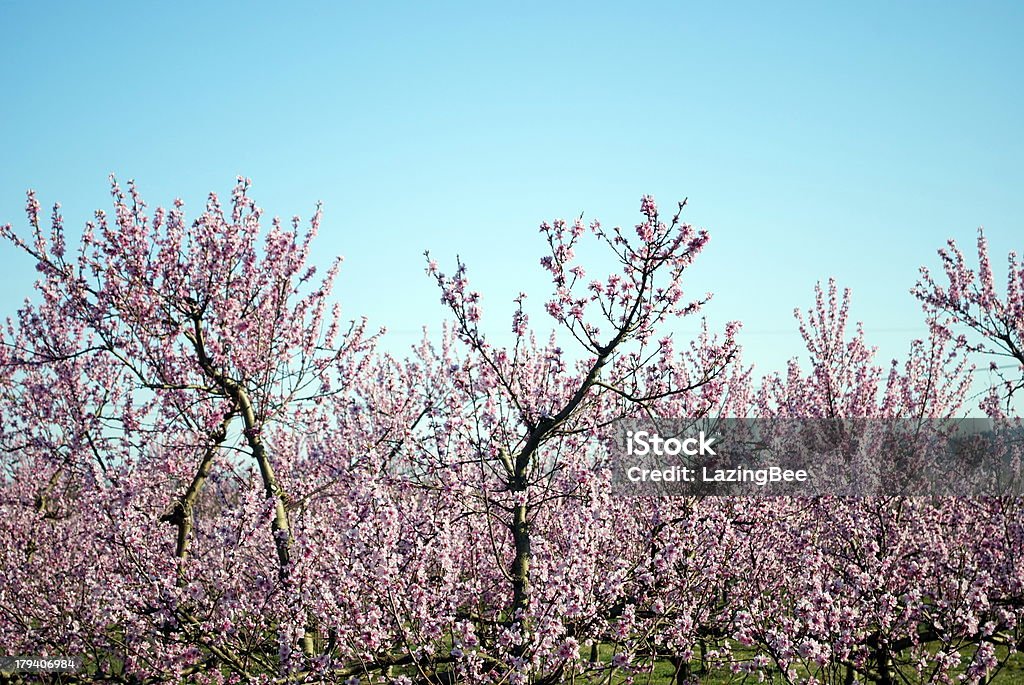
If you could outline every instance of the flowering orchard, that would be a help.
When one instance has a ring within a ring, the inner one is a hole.
[[[1002,677],[1024,640],[1024,512],[1017,498],[613,497],[602,437],[624,416],[942,419],[981,410],[998,422],[1015,423],[1012,398],[1024,379],[1024,268],[1011,253],[1007,288],[998,288],[982,234],[975,267],[953,242],[942,252],[943,279],[923,270],[916,290],[931,335],[910,345],[904,360],[882,365],[860,329],[849,326],[849,296],[829,282],[797,319],[807,349],[781,373],[756,378],[741,359],[739,322],[682,341],[671,334],[674,319],[699,318],[711,295],[690,297],[687,270],[708,244],[709,234],[684,222],[682,202],[667,217],[645,196],[636,230],[555,221],[541,225],[542,265],[553,286],[544,307],[558,329],[547,341],[533,335],[523,293],[514,304],[511,345],[495,345],[485,336],[480,294],[472,290],[465,263],[446,271],[427,255],[427,270],[451,316],[440,336],[426,337],[403,358],[382,352],[364,320],[346,323],[330,295],[338,264],[321,278],[307,261],[321,219],[267,222],[241,179],[225,205],[213,194],[199,216],[188,220],[182,203],[150,211],[133,186],[112,185],[113,213],[97,212],[77,246],[68,245],[58,205],[48,221],[29,192],[27,230],[0,228],[5,242],[36,262],[36,293],[3,329],[0,352],[0,649],[6,655],[83,655],[85,667],[62,682],[180,683],[444,683],[795,682],[806,683],[989,682]],[[971,399],[971,369],[988,354],[1011,357],[980,404]],[[574,253],[586,239],[602,246],[615,268],[594,277]]]

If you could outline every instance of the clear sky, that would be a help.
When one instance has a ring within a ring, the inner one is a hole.
[[[75,231],[96,207],[109,208],[107,174],[136,179],[151,206],[182,197],[195,212],[210,189],[226,195],[238,173],[254,179],[253,195],[269,214],[308,216],[319,199],[327,212],[317,260],[346,255],[338,293],[348,313],[390,327],[389,346],[404,349],[424,323],[436,328],[443,316],[435,288],[422,271],[425,247],[448,267],[462,253],[489,307],[488,328],[508,332],[512,297],[522,288],[539,304],[548,290],[536,261],[543,251],[537,223],[581,213],[609,224],[635,224],[641,193],[653,193],[665,207],[688,195],[690,221],[709,228],[713,239],[690,277],[690,293],[717,292],[708,314],[716,321],[743,319],[746,356],[765,371],[799,351],[791,309],[811,303],[814,282],[832,275],[854,290],[853,313],[886,357],[901,354],[922,320],[909,292],[921,263],[936,265],[935,250],[950,236],[972,246],[977,226],[985,225],[1001,267],[1008,249],[1022,246],[1024,5],[1018,2],[432,3],[55,2],[0,0],[0,222],[24,227],[24,190],[35,187],[44,206],[60,200]],[[0,312],[11,313],[31,288],[33,266],[8,247],[0,247]]]

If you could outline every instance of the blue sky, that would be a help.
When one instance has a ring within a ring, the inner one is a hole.
[[[1000,266],[1009,248],[1022,248],[1024,5],[1012,2],[642,3],[83,3],[0,1],[0,221],[23,227],[24,190],[36,188],[44,205],[60,200],[75,231],[96,207],[108,208],[107,173],[136,179],[151,206],[181,197],[196,211],[210,189],[226,195],[238,173],[254,179],[253,197],[271,214],[307,216],[322,199],[326,214],[317,260],[346,255],[338,292],[347,313],[390,327],[389,346],[400,350],[444,317],[435,289],[423,272],[424,248],[449,266],[458,252],[470,265],[474,286],[485,293],[488,328],[506,334],[514,293],[526,289],[539,304],[548,290],[537,262],[543,247],[536,224],[581,213],[609,224],[635,224],[641,193],[653,193],[665,207],[688,195],[690,221],[709,228],[713,240],[690,276],[690,293],[716,292],[709,314],[713,321],[744,320],[746,356],[767,371],[799,351],[791,309],[812,303],[814,282],[832,276],[854,289],[854,312],[885,357],[900,355],[922,320],[909,293],[919,264],[936,264],[935,251],[950,236],[972,245],[977,225],[985,225]],[[11,313],[31,288],[33,267],[8,247],[0,247],[0,312]]]

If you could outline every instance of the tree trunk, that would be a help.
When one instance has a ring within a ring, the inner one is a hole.
[[[211,444],[207,447],[197,470],[189,486],[175,504],[170,512],[161,517],[160,521],[173,523],[177,529],[175,552],[175,557],[180,560],[187,559],[191,538],[191,534],[194,527],[195,505],[212,467],[213,460],[226,437],[228,427],[232,417],[226,416],[218,428],[211,436]],[[185,581],[180,564],[177,572],[179,585]]]
[[[512,530],[515,547],[515,557],[512,564],[511,573],[513,581],[513,620],[519,617],[525,629],[525,616],[529,606],[529,577],[531,554],[531,540],[527,515],[527,505],[519,504],[514,508]]]
[[[688,661],[679,656],[671,657],[671,662],[674,667],[674,678],[673,682],[677,685],[683,685],[688,682],[688,681],[691,676],[691,666]]]

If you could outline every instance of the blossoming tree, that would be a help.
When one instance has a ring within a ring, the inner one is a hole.
[[[338,263],[320,280],[307,262],[320,220],[266,223],[241,178],[226,208],[212,194],[203,212],[190,222],[181,203],[150,212],[133,185],[112,184],[113,215],[97,212],[76,249],[69,247],[58,206],[46,226],[34,194],[29,193],[27,237],[5,225],[0,235],[36,262],[36,294],[2,330],[0,357],[0,645],[10,654],[84,654],[83,682],[328,682],[429,683],[692,682],[715,670],[719,679],[767,678],[806,683],[989,681],[1021,644],[1024,520],[1017,499],[624,497],[613,496],[607,440],[620,419],[633,417],[917,420],[960,416],[968,403],[969,351],[983,345],[1019,360],[1023,274],[1011,255],[1008,294],[998,298],[983,242],[976,275],[955,247],[943,255],[950,288],[942,288],[925,271],[916,293],[924,302],[930,335],[885,369],[862,331],[848,331],[849,299],[830,282],[799,321],[807,357],[760,379],[740,363],[738,322],[679,341],[673,321],[698,316],[710,297],[684,295],[689,268],[709,239],[682,219],[685,201],[666,219],[646,196],[634,231],[560,220],[540,226],[552,293],[542,306],[554,333],[532,326],[525,292],[513,302],[510,345],[499,345],[485,334],[482,295],[470,289],[465,263],[448,275],[428,256],[427,270],[451,316],[440,335],[425,337],[405,355],[381,351],[363,319],[345,323],[329,298]],[[588,239],[609,259],[607,274],[576,259]],[[1013,407],[989,400],[983,407],[1004,422]],[[1020,388],[1004,378],[1000,397]],[[981,338],[958,337],[959,325]]]

